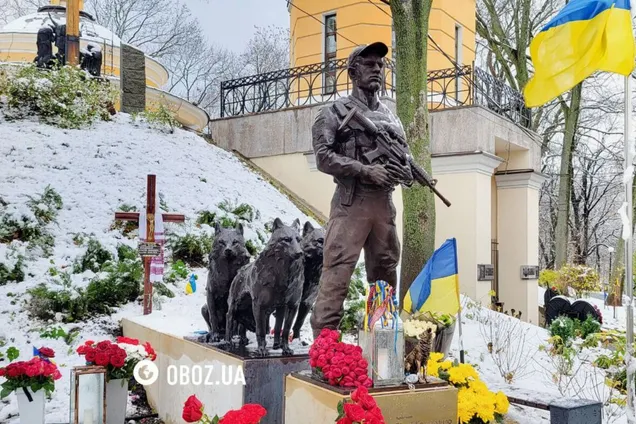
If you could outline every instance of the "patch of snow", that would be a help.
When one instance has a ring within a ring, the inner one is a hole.
[[[210,227],[198,230],[194,222],[200,210],[218,211],[217,205],[226,199],[251,204],[260,214],[252,225],[246,227],[246,238],[256,239],[256,231],[277,217],[289,224],[297,218],[304,222],[309,219],[285,196],[245,166],[233,155],[211,145],[195,134],[180,130],[171,135],[148,128],[145,124],[132,123],[129,115],[118,114],[112,122],[101,122],[86,130],[66,130],[39,124],[32,121],[0,122],[0,195],[14,215],[32,215],[25,205],[30,196],[39,196],[48,184],[62,196],[63,204],[55,223],[47,227],[56,238],[52,260],[40,257],[26,261],[26,280],[21,283],[11,283],[0,287],[0,328],[7,343],[1,350],[14,346],[20,350],[19,360],[30,360],[33,347],[49,346],[56,351],[56,363],[60,366],[63,378],[57,382],[53,397],[46,405],[47,422],[68,422],[71,367],[84,364],[84,359],[75,353],[76,348],[87,340],[113,339],[112,332],[120,318],[142,316],[142,306],[137,303],[127,304],[111,316],[94,318],[88,322],[65,324],[54,321],[44,323],[31,321],[23,307],[26,290],[44,282],[51,290],[61,286],[48,272],[48,268],[68,269],[87,248],[75,245],[73,238],[78,234],[92,235],[110,252],[115,253],[118,243],[136,247],[136,241],[125,238],[117,231],[111,230],[115,212],[124,203],[143,209],[146,201],[146,178],[148,174],[157,174],[157,193],[165,201],[170,212],[186,215],[186,225],[166,224],[167,232],[211,231]],[[199,275],[197,292],[190,296],[185,294],[185,280],[170,288],[177,294],[174,299],[163,298],[162,310],[153,312],[149,319],[157,319],[170,313],[171,328],[166,331],[180,332],[206,329],[199,310],[205,301],[206,269],[194,270]],[[19,424],[17,402],[14,394],[0,402],[0,424]],[[43,331],[58,326],[67,332],[79,327],[79,335],[69,346],[61,339],[49,339],[41,336]],[[10,246],[0,243],[0,261],[13,263],[16,252],[25,251],[21,243],[15,242]],[[88,272],[72,276],[72,285],[85,287],[95,274]]]

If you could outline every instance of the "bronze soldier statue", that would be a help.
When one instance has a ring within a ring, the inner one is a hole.
[[[389,50],[384,43],[378,42],[365,46],[359,46],[349,55],[348,70],[353,87],[351,95],[323,108],[319,113],[312,128],[313,145],[318,170],[334,177],[337,186],[332,200],[330,214],[325,236],[323,268],[318,296],[311,319],[311,324],[315,338],[323,328],[337,329],[343,315],[343,305],[347,295],[349,282],[363,248],[368,282],[383,280],[395,288],[397,284],[397,267],[400,256],[400,247],[395,222],[396,210],[392,200],[392,193],[398,184],[412,185],[414,180],[412,168],[409,164],[391,159],[379,163],[375,160],[369,161],[370,154],[378,148],[376,139],[363,129],[371,127],[376,131],[382,131],[398,144],[405,157],[409,157],[404,130],[400,121],[379,99],[378,94],[384,82],[384,58]],[[362,128],[351,119],[355,109],[373,123]]]

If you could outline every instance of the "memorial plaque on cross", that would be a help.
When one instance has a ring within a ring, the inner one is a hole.
[[[144,315],[149,315],[152,311],[152,293],[153,289],[150,279],[150,273],[152,257],[161,255],[161,247],[155,241],[155,221],[156,189],[156,175],[148,175],[147,180],[146,229],[147,237],[145,242],[140,241],[139,248],[139,252],[143,259],[144,265],[144,298],[143,302],[144,308]],[[115,212],[115,220],[139,222],[140,214],[136,212]],[[162,213],[163,222],[184,222],[186,216],[179,214]]]

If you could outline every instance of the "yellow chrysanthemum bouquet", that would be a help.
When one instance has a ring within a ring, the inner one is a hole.
[[[460,424],[486,424],[494,422],[503,422],[503,417],[508,411],[509,403],[505,394],[501,392],[493,393],[488,388],[479,378],[477,371],[471,365],[454,362],[449,360],[443,361],[444,354],[432,352],[427,365],[427,374],[447,381],[458,389],[458,415]]]

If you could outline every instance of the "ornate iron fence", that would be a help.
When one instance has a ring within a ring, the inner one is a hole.
[[[236,116],[329,102],[350,94],[352,86],[348,75],[346,58],[334,61],[288,69],[226,81],[221,83],[221,117]],[[524,103],[522,95],[481,69],[470,66],[431,71],[428,76],[428,102],[429,110],[437,110],[475,105],[483,106],[525,127],[530,126],[530,114]],[[395,64],[391,59],[385,59],[384,81],[381,94],[395,99]]]

